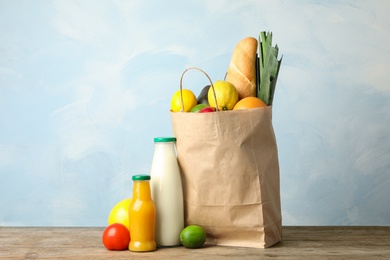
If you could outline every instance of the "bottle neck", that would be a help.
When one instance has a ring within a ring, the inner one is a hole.
[[[175,143],[173,142],[162,142],[158,143],[155,143],[155,150],[158,151],[171,152],[175,153]]]
[[[150,184],[148,180],[144,180],[140,181],[134,181],[133,190],[133,197],[134,199],[147,200],[151,200],[151,195]]]

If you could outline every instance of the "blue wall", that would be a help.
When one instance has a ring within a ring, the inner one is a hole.
[[[233,48],[239,40],[247,36],[258,37],[260,31],[271,31],[284,57],[275,95],[273,120],[279,148],[283,225],[390,225],[390,101],[390,32],[390,1],[318,1],[311,0],[283,1],[205,1],[171,1],[169,5],[161,1],[56,1],[0,0],[0,226],[105,226],[111,208],[116,202],[131,195],[133,174],[149,171],[153,152],[153,136],[171,135],[169,111],[170,97],[178,89],[181,72],[191,65],[206,70],[213,80],[222,79],[227,69]],[[185,74],[184,85],[198,94],[207,81],[199,72]]]

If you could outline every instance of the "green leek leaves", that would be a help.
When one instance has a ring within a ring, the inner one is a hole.
[[[278,75],[282,59],[283,58],[277,59],[279,50],[278,45],[272,46],[272,32],[261,32],[259,39],[259,56],[257,60],[257,76],[257,97],[263,100],[268,106],[272,105]]]

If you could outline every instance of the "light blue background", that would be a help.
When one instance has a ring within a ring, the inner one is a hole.
[[[283,225],[390,225],[390,86],[390,2],[381,0],[353,1],[316,0],[278,1],[250,0],[244,1],[142,1],[0,0],[0,226],[105,226],[111,207],[132,193],[132,174],[149,172],[153,153],[153,137],[171,135],[169,105],[171,96],[178,88],[182,71],[191,66],[203,68],[213,80],[223,79],[234,47],[239,40],[247,36],[258,37],[260,31],[271,31],[283,57],[274,103],[273,118],[279,151]],[[198,72],[188,72],[183,84],[197,93],[209,82]]]

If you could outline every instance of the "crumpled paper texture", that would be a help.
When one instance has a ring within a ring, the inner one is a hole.
[[[265,248],[273,245],[282,240],[279,168],[277,145],[272,123],[272,106],[268,107],[233,111],[223,111],[207,113],[195,113],[171,112],[171,117],[173,133],[177,140],[176,147],[182,177],[184,197],[185,219],[186,225],[195,224],[201,225],[207,233],[207,243],[218,245]]]

